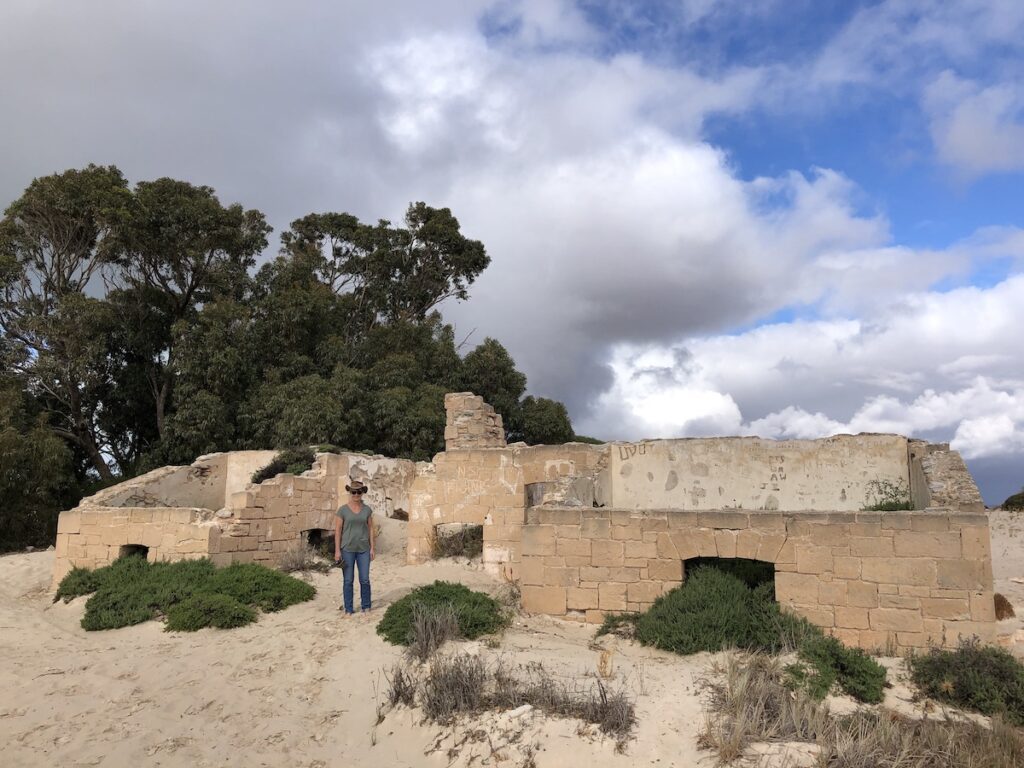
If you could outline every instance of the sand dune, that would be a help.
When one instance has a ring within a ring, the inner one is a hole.
[[[695,742],[704,720],[698,681],[710,672],[711,654],[682,658],[611,638],[595,644],[592,629],[541,617],[517,619],[496,648],[465,642],[460,650],[500,659],[512,666],[540,663],[557,678],[588,684],[602,668],[614,686],[624,686],[636,700],[638,727],[622,754],[613,741],[578,721],[497,713],[447,729],[422,723],[419,712],[400,708],[377,720],[387,687],[385,675],[402,653],[376,636],[375,623],[384,607],[413,587],[442,577],[493,592],[502,587],[481,571],[450,562],[421,566],[404,565],[404,524],[388,520],[373,569],[376,613],[346,620],[340,613],[340,572],[312,577],[319,591],[314,601],[261,617],[257,623],[237,630],[166,633],[158,622],[112,631],[87,633],[79,627],[85,600],[53,604],[46,590],[52,565],[52,551],[0,557],[0,692],[0,735],[4,766],[330,766],[341,760],[392,766],[519,765],[532,759],[537,766],[697,766],[715,763]],[[1014,518],[993,519],[998,589],[1024,609],[1024,534]],[[888,693],[887,706],[914,712],[909,689],[899,684]],[[1017,619],[1002,630],[1004,636],[1020,629]],[[889,662],[898,679],[900,664]]]

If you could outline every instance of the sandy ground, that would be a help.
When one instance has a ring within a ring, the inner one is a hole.
[[[112,631],[88,633],[79,628],[85,600],[53,604],[47,591],[52,565],[52,551],[0,557],[0,740],[3,766],[329,766],[341,761],[392,766],[561,765],[686,767],[714,765],[714,759],[697,748],[697,735],[705,722],[699,686],[717,658],[707,654],[681,658],[610,637],[595,644],[592,629],[540,617],[518,618],[493,649],[482,643],[464,643],[455,651],[479,654],[515,667],[538,663],[559,680],[588,687],[601,673],[612,687],[624,687],[635,700],[638,724],[624,751],[617,751],[615,742],[577,721],[501,713],[443,728],[424,723],[418,711],[398,708],[377,719],[388,686],[386,674],[403,656],[374,633],[383,608],[415,586],[446,578],[494,593],[502,588],[481,571],[451,562],[421,566],[404,565],[404,524],[387,520],[372,573],[376,610],[368,617],[345,618],[340,612],[340,571],[311,577],[318,589],[317,598],[236,630],[166,633],[158,622]],[[1024,614],[1024,519],[993,512],[993,534],[997,587]],[[886,660],[894,684],[887,694],[886,706],[911,714],[923,710],[904,682],[900,660]],[[1022,628],[1020,618],[999,623],[1007,642]],[[831,700],[835,712],[851,709],[851,701]]]

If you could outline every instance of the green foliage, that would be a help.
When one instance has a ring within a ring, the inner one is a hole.
[[[635,636],[636,627],[641,615],[634,613],[605,613],[603,621],[596,633],[596,636],[625,633]]]
[[[868,481],[864,511],[900,511],[912,509],[909,487],[906,481],[901,479],[895,481],[877,480]]]
[[[316,591],[312,585],[282,573],[254,563],[236,563],[217,570],[212,574],[203,591],[227,595],[245,605],[255,606],[266,612],[276,612],[292,605],[312,599]]]
[[[799,656],[816,671],[810,691],[817,698],[822,698],[836,681],[846,693],[861,701],[871,703],[879,703],[883,700],[886,675],[885,669],[861,649],[846,647],[835,638],[816,632],[809,632],[799,648]]]
[[[1024,510],[1024,489],[1021,492],[1011,495],[1002,503],[1001,507],[1005,510],[1012,510],[1017,511]]]
[[[752,589],[736,576],[713,567],[701,567],[688,572],[685,584],[658,598],[648,611],[638,617],[636,638],[642,643],[685,655],[705,651],[718,651],[732,648],[773,653],[794,649],[811,668],[793,667],[790,674],[795,683],[806,686],[813,695],[823,696],[835,681],[847,693],[863,701],[881,701],[886,670],[861,651],[844,647],[804,619],[781,611],[774,599],[772,583],[764,583]]]
[[[78,597],[94,593],[101,585],[103,573],[106,569],[94,570],[78,567],[73,567],[61,581],[52,601],[62,600],[66,603]]]
[[[582,435],[574,434],[569,442],[573,442],[596,445],[602,445],[606,443],[606,441],[591,437]]]
[[[436,533],[432,541],[432,554],[434,558],[453,557],[462,557],[471,558],[480,556],[483,548],[483,525],[466,525],[455,531],[445,534]]]
[[[266,465],[254,473],[251,478],[252,483],[258,484],[272,478],[281,473],[300,474],[312,468],[315,458],[314,452],[311,448],[299,447],[294,447],[283,450],[279,453]]]
[[[312,598],[316,591],[311,585],[256,564],[236,564],[217,570],[209,560],[191,560],[172,563],[148,563],[143,557],[129,556],[91,572],[75,568],[61,581],[56,596],[65,600],[91,592],[82,621],[85,630],[112,629],[141,623],[162,615],[173,616],[166,629],[185,629],[191,631],[205,626],[228,627],[248,623],[253,607],[272,612]]]
[[[1024,665],[1004,649],[983,645],[976,639],[961,641],[957,649],[952,651],[933,648],[926,654],[909,657],[909,663],[912,680],[926,696],[964,708],[990,715],[1001,715],[1013,725],[1024,726]]]
[[[687,560],[685,564],[688,573],[699,568],[710,567],[737,577],[751,590],[766,584],[770,586],[770,594],[774,600],[774,586],[775,572],[774,565],[768,562],[744,558],[725,558],[700,557]]]
[[[234,628],[254,622],[256,618],[256,611],[225,594],[215,594],[199,593],[169,607],[166,627],[167,631],[195,631],[210,626],[220,629]]]
[[[574,435],[571,423],[565,406],[561,403],[547,398],[528,396],[522,402],[522,440],[530,445],[541,444],[554,445],[571,441]]]
[[[392,644],[407,645],[413,640],[412,631],[414,616],[414,606],[418,604],[428,608],[452,605],[458,617],[459,629],[462,636],[469,639],[496,632],[507,625],[508,619],[497,601],[485,594],[472,591],[460,584],[436,580],[433,584],[420,587],[389,606],[377,627],[377,633]]]
[[[0,378],[0,507],[0,552],[18,549],[28,546],[48,546],[55,538],[58,512],[75,501],[75,483],[72,466],[72,455],[63,441],[54,435],[32,402],[13,381]]]
[[[519,439],[522,432],[522,418],[520,401],[526,389],[527,377],[516,369],[514,361],[505,348],[495,339],[488,337],[463,359],[458,389],[472,392],[480,396],[503,417],[503,423],[510,438]]]

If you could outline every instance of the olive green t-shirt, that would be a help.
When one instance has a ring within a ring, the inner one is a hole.
[[[359,513],[354,513],[347,503],[339,508],[335,514],[343,520],[343,525],[341,545],[342,550],[359,553],[365,552],[370,549],[369,520],[373,510],[364,502]]]

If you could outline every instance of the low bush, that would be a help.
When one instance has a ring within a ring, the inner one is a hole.
[[[498,631],[507,625],[508,617],[496,600],[485,594],[472,591],[460,584],[441,581],[436,581],[432,584],[415,589],[407,595],[389,606],[377,627],[377,632],[389,642],[398,645],[408,645],[414,641],[413,626],[414,606],[419,605],[427,608],[449,606],[454,610],[458,618],[459,633],[461,637],[472,639]]]
[[[896,481],[882,480],[872,480],[867,483],[867,500],[862,510],[867,511],[880,511],[885,512],[910,510],[913,508],[908,482],[901,479]]]
[[[209,594],[200,592],[168,608],[166,630],[171,631],[195,631],[210,626],[220,629],[234,628],[254,622],[257,614],[253,609],[240,603],[230,596],[215,593]]]
[[[912,680],[923,693],[931,698],[988,715],[1000,715],[1015,726],[1024,726],[1024,665],[1004,649],[981,645],[977,639],[961,642],[956,650],[931,649],[927,654],[912,656],[908,660]]]
[[[251,483],[258,484],[272,478],[281,473],[300,474],[312,468],[315,457],[313,449],[306,447],[296,447],[283,450],[275,456],[271,462],[255,472],[251,478]]]
[[[634,613],[608,613],[604,615],[603,621],[596,634],[598,636],[609,634],[632,638],[636,636],[636,632],[637,624],[640,618],[640,614]]]
[[[444,533],[436,532],[431,542],[432,554],[433,558],[452,557],[462,557],[471,558],[480,556],[483,548],[483,525],[465,525],[453,531]]]
[[[323,551],[319,551],[312,546],[300,545],[281,553],[277,566],[278,570],[285,573],[306,572],[314,571],[324,573],[329,572],[330,564],[323,559],[329,556]],[[331,549],[331,555],[333,555],[333,549]],[[333,548],[333,544],[328,545]]]
[[[804,687],[820,699],[836,683],[847,693],[862,701],[873,702],[881,701],[886,670],[861,650],[847,648],[802,618],[782,611],[774,599],[773,584],[765,583],[752,589],[736,576],[713,567],[702,567],[689,572],[685,584],[659,597],[637,620],[636,638],[643,644],[685,655],[705,651],[719,651],[732,648],[770,653],[797,651],[804,664],[790,669],[792,684]]]
[[[1024,490],[1008,497],[1001,506],[1005,510],[1019,511],[1024,510]]]
[[[1012,605],[1006,597],[999,593],[994,593],[994,607],[996,619],[1000,621],[1015,617],[1015,612]]]
[[[85,630],[112,629],[136,624],[165,615],[169,617],[175,607],[201,595],[205,600],[192,604],[187,612],[168,624],[168,630],[187,624],[189,629],[198,629],[196,622],[204,615],[209,617],[209,623],[201,626],[227,626],[244,614],[223,600],[212,603],[204,598],[220,596],[245,609],[258,608],[265,611],[275,611],[313,597],[315,589],[310,585],[281,573],[253,564],[237,564],[218,569],[208,560],[191,560],[172,563],[149,563],[141,557],[131,556],[118,559],[110,565],[88,573],[76,568],[63,579],[56,594],[65,599],[91,592],[81,623]]]

